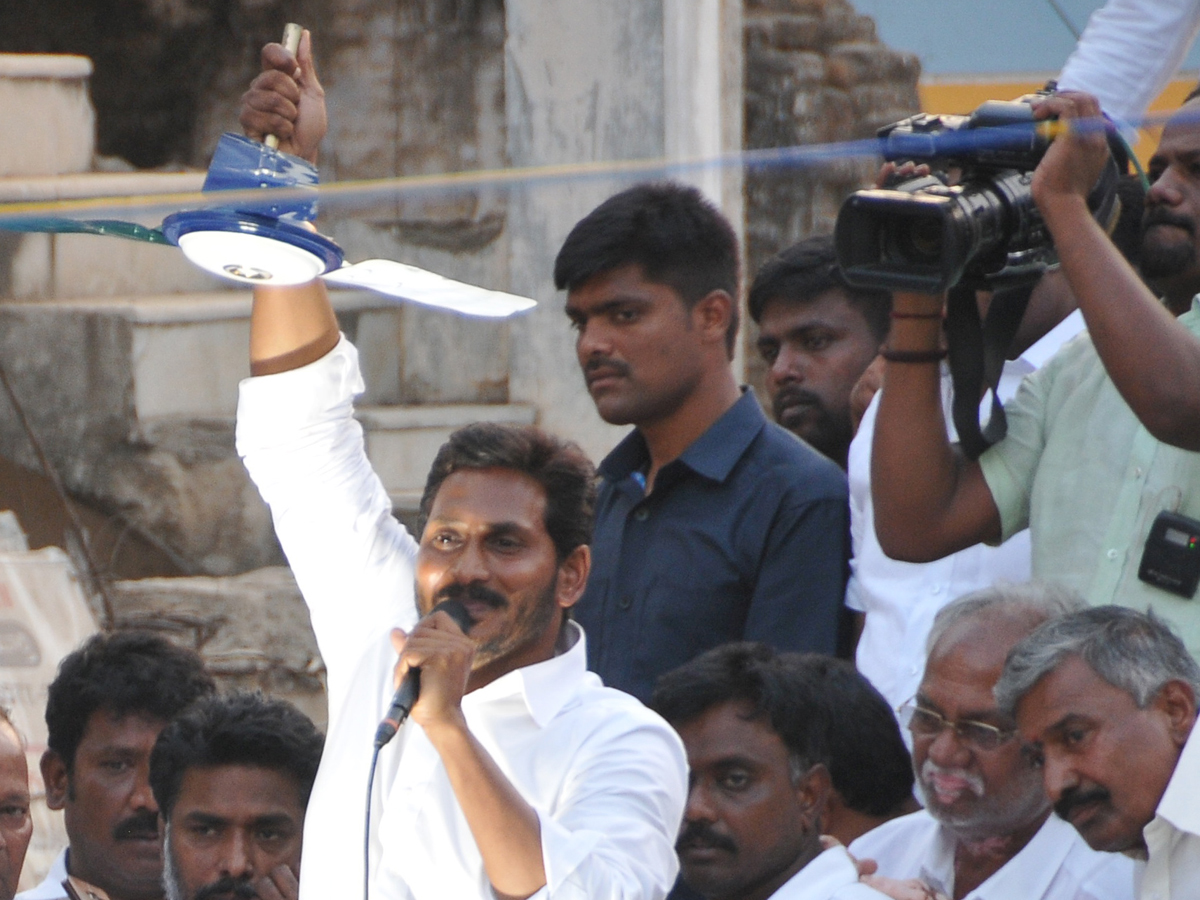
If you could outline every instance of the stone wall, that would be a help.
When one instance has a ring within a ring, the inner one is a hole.
[[[857,14],[848,0],[745,0],[745,146],[752,149],[847,141],[872,136],[877,128],[918,111],[917,81],[920,69],[916,56],[894,52],[878,41],[873,20]],[[808,235],[831,232],[839,206],[847,194],[871,182],[880,160],[857,158],[809,169],[785,168],[751,171],[746,174],[746,284],[767,258]],[[748,380],[760,387],[764,370],[754,349],[755,331],[751,321],[746,333]]]

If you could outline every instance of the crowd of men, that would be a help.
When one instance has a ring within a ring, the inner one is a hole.
[[[363,387],[355,348],[342,336],[322,283],[256,290],[250,336],[251,377],[240,386],[237,449],[266,502],[307,605],[327,670],[328,734],[290,705],[255,694],[220,694],[197,654],[138,631],[96,636],[66,658],[49,693],[42,773],[49,807],[62,810],[69,843],[28,900],[547,898],[756,900],[1175,899],[1200,896],[1200,736],[1192,741],[1200,689],[1200,612],[1186,591],[1139,577],[1144,549],[1163,513],[1183,538],[1200,505],[1200,177],[1200,99],[1190,98],[1166,126],[1144,191],[1127,179],[1114,228],[1103,229],[1087,205],[1110,148],[1096,128],[1066,128],[1033,173],[1032,192],[1061,260],[1036,284],[997,392],[1006,403],[1008,433],[972,461],[958,451],[948,418],[943,297],[854,287],[842,274],[830,236],[809,238],[763,265],[747,289],[774,422],[733,373],[740,290],[738,239],[727,221],[696,189],[670,182],[638,185],[605,200],[567,235],[554,268],[589,394],[604,421],[633,428],[596,468],[576,445],[534,428],[481,423],[456,431],[432,461],[414,536],[393,517],[390,499],[368,462],[352,403]],[[270,44],[242,108],[245,131],[314,163],[325,132],[325,101],[307,32],[295,54]],[[0,900],[14,896],[30,834],[28,777],[21,737],[6,719],[0,722]],[[1095,98],[1068,90],[1037,101],[1034,115],[1068,123],[1100,120]],[[407,721],[395,702],[418,683]]]

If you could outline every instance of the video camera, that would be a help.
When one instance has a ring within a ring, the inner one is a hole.
[[[884,159],[928,164],[940,173],[912,178],[890,188],[857,191],[844,202],[838,215],[834,237],[839,264],[848,283],[859,287],[939,294],[960,283],[990,289],[1032,283],[1058,258],[1031,191],[1032,174],[1051,143],[1042,122],[1035,121],[1031,101],[1045,92],[1012,101],[987,101],[968,116],[919,114],[880,129]],[[1089,208],[1104,227],[1117,212],[1118,165],[1112,159],[1089,198]],[[949,184],[948,169],[958,169],[957,183]]]

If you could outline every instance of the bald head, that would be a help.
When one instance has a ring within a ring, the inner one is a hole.
[[[26,852],[32,833],[27,763],[23,741],[6,715],[0,718],[0,842],[0,900],[11,900],[15,896]]]

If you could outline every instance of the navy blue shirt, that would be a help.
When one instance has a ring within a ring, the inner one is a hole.
[[[573,613],[587,633],[589,667],[609,685],[648,701],[657,677],[716,645],[739,640],[762,640],[784,651],[835,652],[846,577],[849,545],[846,479],[840,468],[789,432],[767,420],[754,395],[748,391],[677,459],[662,467],[648,496],[643,486],[650,455],[640,431],[631,432],[601,463],[592,567],[587,589]]]

